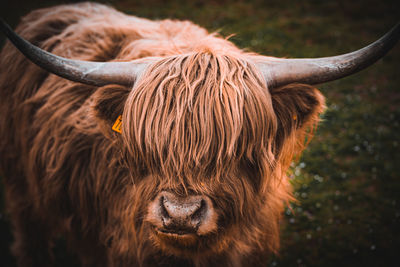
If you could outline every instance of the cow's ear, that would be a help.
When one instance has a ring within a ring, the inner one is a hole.
[[[304,138],[305,132],[315,127],[319,120],[319,116],[323,111],[325,107],[325,103],[323,95],[315,88],[311,86],[303,84],[292,84],[270,90],[274,109],[278,122],[278,131],[277,136],[279,148],[287,138],[293,136],[297,136],[300,138]],[[296,140],[301,142],[304,140]]]
[[[131,90],[126,87],[115,85],[110,85],[99,88],[93,95],[92,111],[99,124],[102,131],[108,133],[112,131],[113,126],[123,111],[124,105],[129,94]]]

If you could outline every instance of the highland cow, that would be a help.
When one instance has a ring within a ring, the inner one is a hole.
[[[344,77],[366,67],[384,55],[399,38],[399,26],[367,48],[340,56],[316,59],[280,59],[243,52],[229,41],[190,22],[169,20],[153,21],[122,14],[107,6],[91,3],[83,3],[36,10],[25,16],[15,31],[29,42],[25,42],[2,22],[1,28],[22,54],[8,41],[0,54],[0,139],[1,171],[4,178],[7,208],[11,218],[15,239],[12,250],[20,266],[52,266],[52,247],[55,239],[64,237],[70,251],[78,255],[83,266],[243,266],[265,266],[269,255],[279,249],[279,221],[284,207],[292,198],[286,172],[294,156],[299,155],[310,137],[324,108],[324,97],[312,85]]]

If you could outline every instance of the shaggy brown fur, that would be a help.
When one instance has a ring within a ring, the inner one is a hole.
[[[295,84],[269,90],[251,60],[258,55],[244,53],[229,42],[187,21],[152,21],[124,15],[104,5],[85,3],[37,10],[24,17],[16,32],[34,44],[65,58],[98,61],[126,61],[148,56],[158,56],[163,58],[150,67],[133,88],[112,85],[99,88],[68,81],[47,73],[32,64],[7,42],[0,56],[0,140],[1,170],[5,178],[7,207],[13,223],[15,242],[12,248],[20,266],[51,266],[52,241],[61,236],[67,240],[71,251],[78,254],[84,266],[212,266],[265,265],[269,254],[279,249],[279,220],[285,204],[291,199],[289,183],[285,173],[293,157],[301,152],[323,109],[324,100],[319,91],[307,85]],[[218,217],[218,230],[199,238],[191,248],[168,245],[152,231],[146,215],[149,204],[162,189],[180,195],[206,195],[212,200]],[[110,129],[119,114],[123,114],[123,131],[120,135]]]

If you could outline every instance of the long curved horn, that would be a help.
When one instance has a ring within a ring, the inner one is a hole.
[[[386,34],[378,40],[371,44],[357,51],[337,56],[318,58],[292,59],[283,59],[268,57],[261,59],[257,59],[256,63],[263,74],[269,88],[271,88],[297,82],[309,84],[318,84],[338,79],[355,73],[367,67],[375,62],[382,57],[396,44],[400,37],[400,22]]]
[[[18,35],[0,18],[0,29],[8,38],[27,58],[40,67],[54,74],[72,81],[79,82],[90,85],[101,86],[109,84],[117,84],[131,86],[147,66],[149,64],[148,60],[137,60],[129,62],[99,62],[75,60],[67,59],[53,54],[33,45]]]

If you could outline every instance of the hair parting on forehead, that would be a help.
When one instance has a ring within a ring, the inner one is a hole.
[[[174,56],[162,60],[151,67],[129,95],[123,113],[123,135],[125,146],[132,162],[137,169],[147,170],[163,177],[177,177],[181,179],[198,179],[202,177],[220,177],[241,162],[259,168],[266,165],[258,161],[266,161],[270,167],[274,164],[273,146],[270,141],[275,135],[277,124],[272,108],[271,98],[262,81],[252,65],[239,56],[222,55],[208,51],[202,51],[197,53]],[[183,180],[179,183],[184,184]]]

